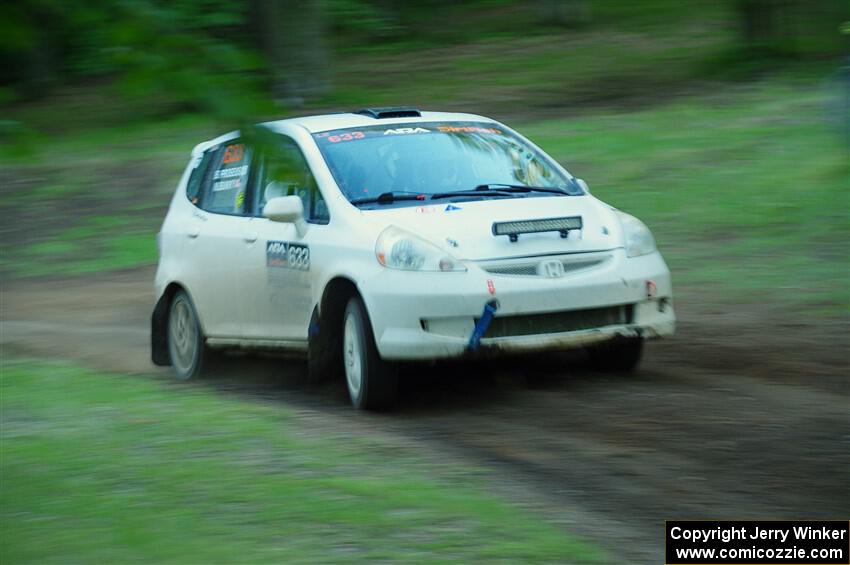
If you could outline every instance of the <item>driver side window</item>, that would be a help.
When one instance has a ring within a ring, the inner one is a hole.
[[[325,201],[320,192],[308,164],[295,141],[288,137],[281,135],[279,144],[272,148],[265,150],[255,186],[256,195],[255,202],[255,214],[260,216],[267,201],[275,197],[295,195],[300,197],[304,205],[305,220],[312,223],[327,224],[330,218]]]

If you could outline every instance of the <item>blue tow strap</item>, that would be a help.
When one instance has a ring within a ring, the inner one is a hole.
[[[474,352],[479,348],[481,339],[486,332],[498,308],[498,303],[494,300],[486,303],[481,316],[476,324],[469,341],[467,349]]]

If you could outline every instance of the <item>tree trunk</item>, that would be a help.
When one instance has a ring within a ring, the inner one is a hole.
[[[327,92],[330,86],[330,56],[326,34],[326,12],[323,0],[258,0],[257,8],[258,26],[261,30],[263,49],[268,61],[272,91],[275,100],[285,104],[299,106],[305,101]]]
[[[808,3],[797,0],[737,0],[736,9],[739,19],[741,41],[746,51],[754,52],[769,53],[793,52],[797,49],[796,45],[800,18],[805,18],[808,10],[817,7],[817,2]]]

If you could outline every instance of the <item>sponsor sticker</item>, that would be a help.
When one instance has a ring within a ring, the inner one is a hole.
[[[443,133],[483,133],[502,134],[501,130],[494,128],[488,128],[476,126],[455,126],[443,125],[436,128]]]
[[[241,188],[241,178],[235,178],[237,179],[224,180],[214,183],[212,187],[212,191],[214,192],[237,189],[237,188]]]
[[[214,172],[213,176],[213,180],[228,179],[236,177],[243,177],[247,172],[248,168],[247,164],[242,166],[240,166],[224,169],[219,169]]]
[[[393,124],[391,128],[384,125],[365,126],[355,129],[347,129],[319,132],[312,135],[322,146],[333,144],[391,136],[441,133],[452,135],[466,135],[470,134],[506,136],[507,140],[512,138],[506,132],[486,123],[468,122],[453,122],[449,123],[433,122],[422,122],[413,124]],[[239,161],[237,160],[231,161],[229,156],[226,163]]]
[[[383,135],[413,134],[420,133],[430,133],[430,130],[420,127],[411,128],[409,127],[400,128],[388,129],[384,131]]]
[[[310,254],[309,247],[306,245],[282,241],[268,241],[266,247],[266,260],[268,268],[277,269],[286,269],[302,271],[309,271],[310,265]]]
[[[327,137],[328,141],[332,143],[336,143],[361,139],[365,138],[365,134],[361,131],[356,131],[352,132],[344,132],[337,135],[328,135]]]
[[[244,155],[244,144],[236,144],[226,146],[222,162],[225,164],[235,163],[241,161]]]

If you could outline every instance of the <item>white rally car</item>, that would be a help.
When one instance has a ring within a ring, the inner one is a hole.
[[[407,108],[374,108],[355,112],[290,119],[262,124],[264,143],[255,142],[256,135],[234,132],[196,146],[178,187],[158,237],[160,258],[155,280],[157,300],[152,319],[152,358],[157,365],[171,365],[181,380],[199,376],[212,348],[274,348],[306,353],[312,380],[344,375],[353,405],[359,408],[381,408],[393,403],[397,388],[396,361],[456,358],[467,355],[586,348],[597,368],[626,371],[637,366],[645,339],[673,334],[675,322],[670,273],[645,224],[591,196],[586,185],[525,138],[499,122],[478,115],[428,112]]]

